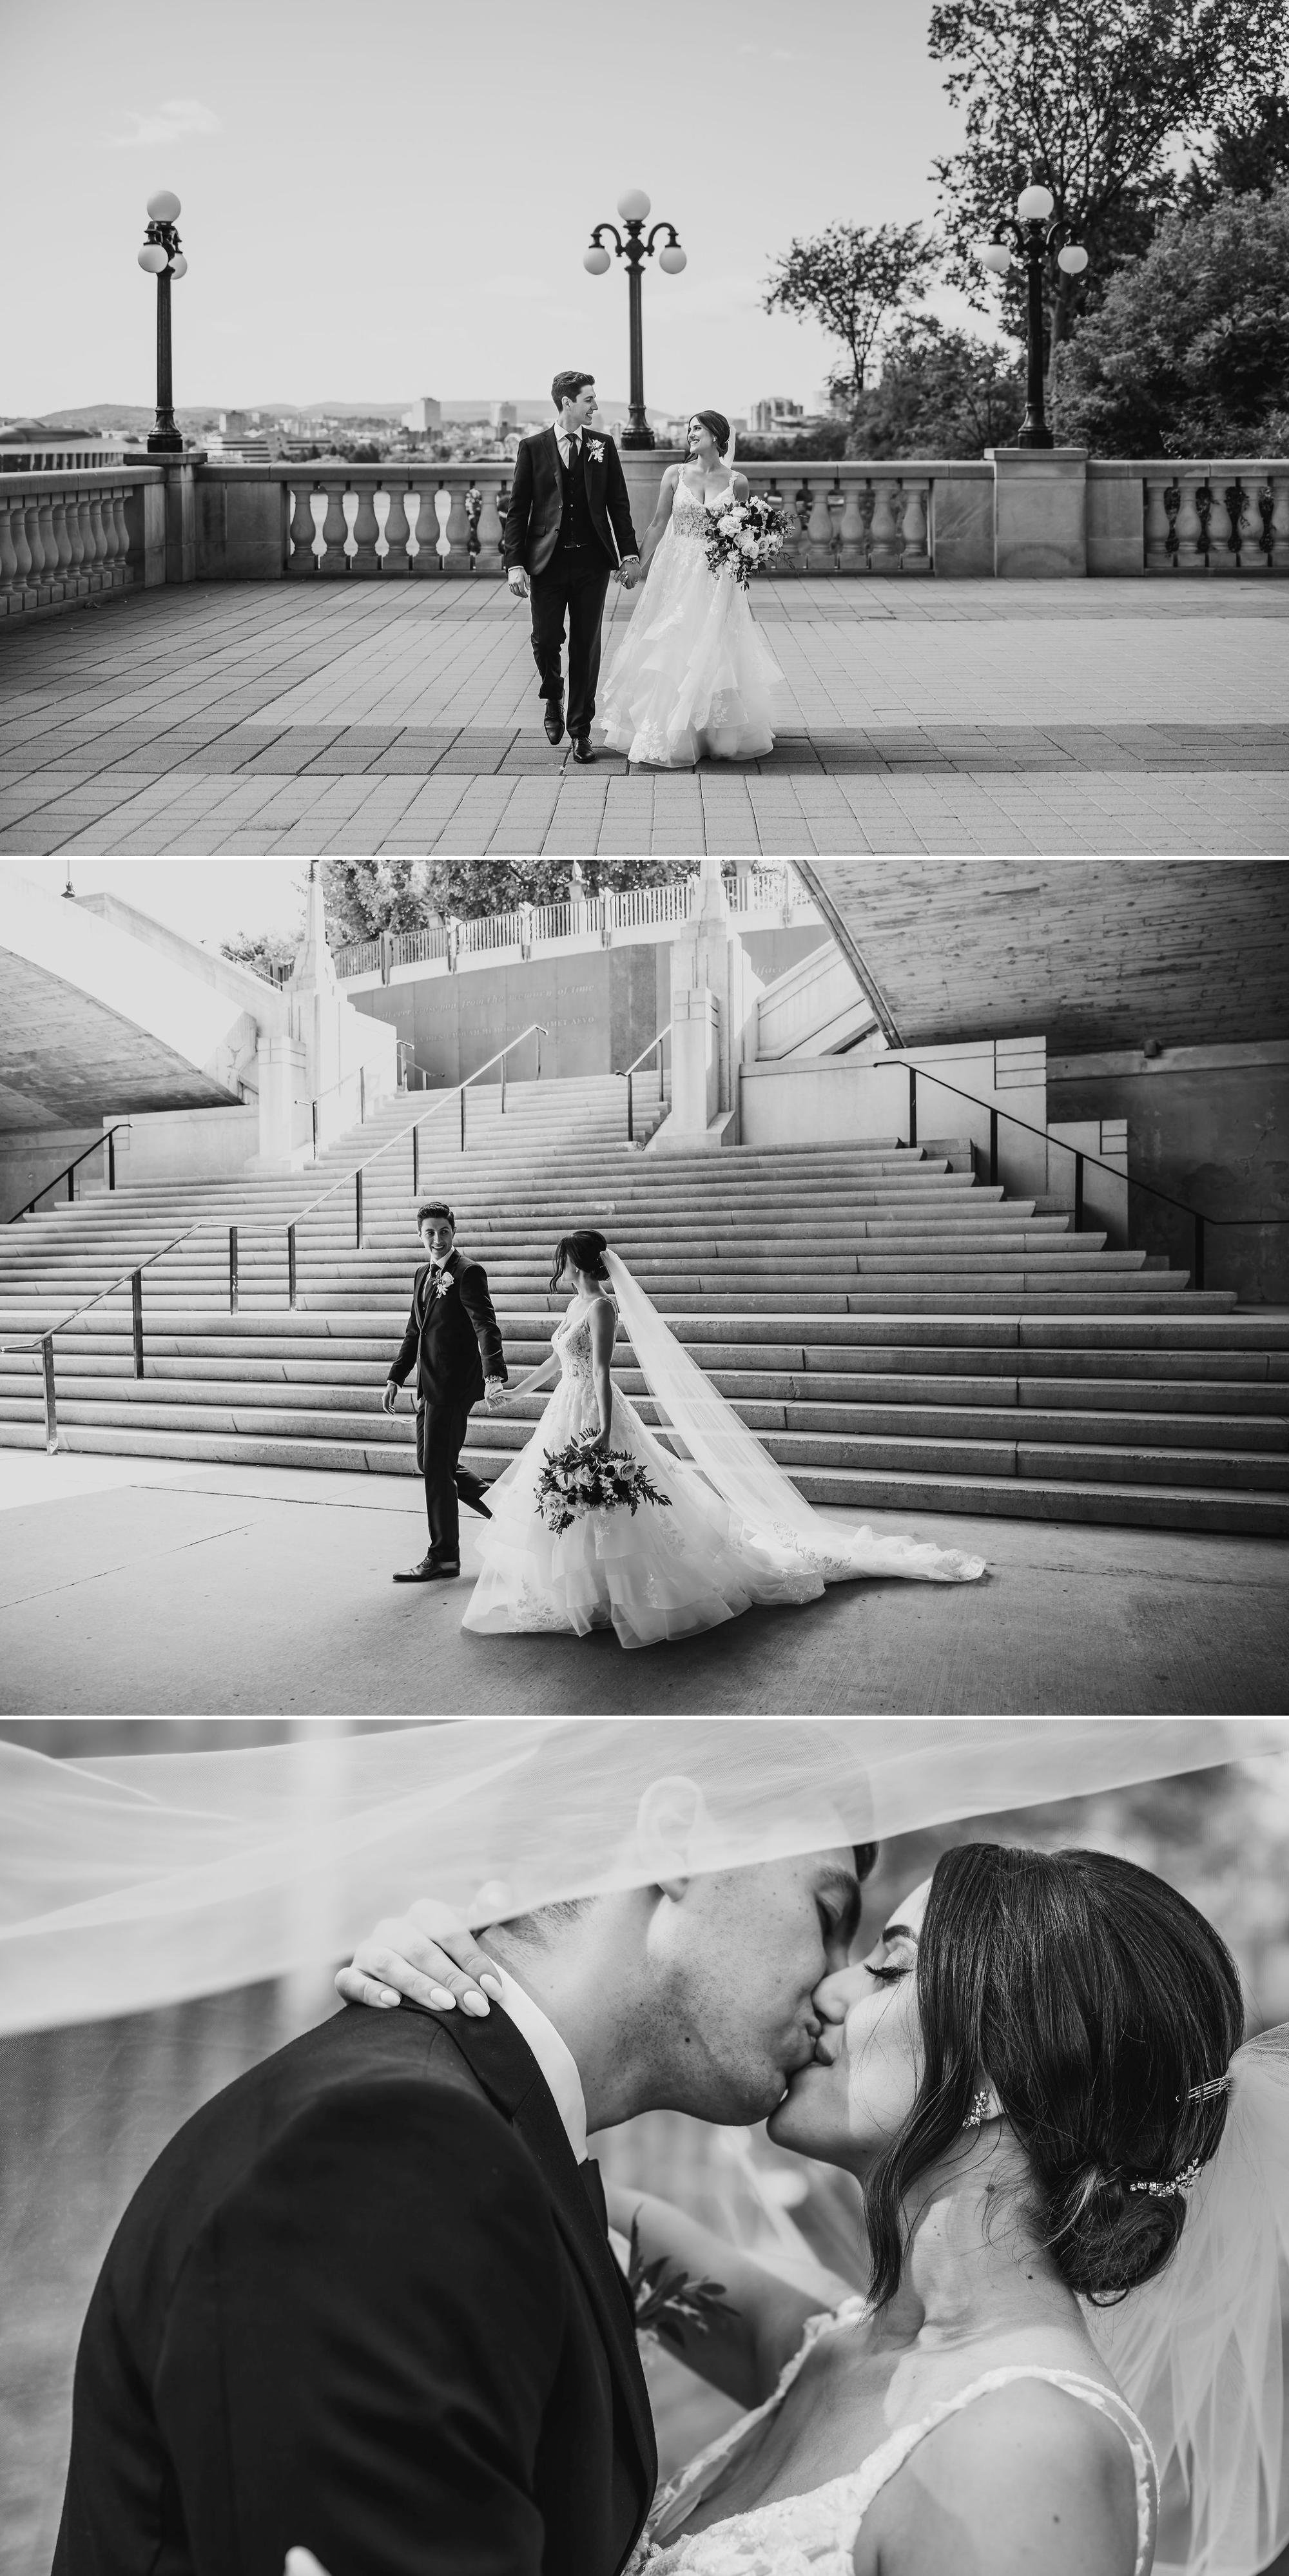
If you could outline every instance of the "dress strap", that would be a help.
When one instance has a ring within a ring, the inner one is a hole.
[[[744,2414],[689,2460],[657,2494],[648,2525],[651,2539],[661,2543],[683,2523],[712,2482],[713,2475],[777,2409],[818,2341],[825,2335],[857,2323],[868,2307],[864,2295],[853,2295],[834,2309],[817,2310],[806,2319],[801,2341],[784,2364],[773,2392],[755,2408]]]
[[[984,2395],[1021,2380],[1041,2380],[1057,2386],[1098,2410],[1122,2432],[1132,2454],[1136,2486],[1137,2546],[1134,2576],[1146,2576],[1153,2558],[1158,2506],[1158,2467],[1149,2434],[1123,2398],[1103,2385],[1081,2374],[1057,2368],[1018,2364],[998,2368],[982,2376],[912,2425],[897,2429],[850,2481],[860,2511],[849,2540],[852,2546],[860,2521],[876,2496],[918,2445],[937,2426]]]

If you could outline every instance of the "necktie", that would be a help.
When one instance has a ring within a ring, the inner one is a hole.
[[[604,2189],[599,2166],[596,2160],[587,2157],[579,2168],[588,2197],[600,2228],[607,2238],[609,2223]]]
[[[575,435],[570,435],[568,445],[568,465],[567,470],[571,476],[575,471],[579,452],[579,443]]]

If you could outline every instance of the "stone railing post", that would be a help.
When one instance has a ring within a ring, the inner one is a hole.
[[[1085,577],[1088,570],[1087,527],[1087,450],[1058,447],[1049,450],[988,448],[985,452],[994,469],[994,573],[997,578]]]

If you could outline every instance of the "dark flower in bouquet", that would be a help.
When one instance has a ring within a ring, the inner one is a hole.
[[[537,1483],[537,1508],[549,1528],[558,1536],[590,1511],[626,1508],[634,1515],[642,1502],[669,1508],[669,1499],[653,1485],[645,1468],[627,1452],[602,1449],[598,1439],[574,1439],[558,1452],[548,1453]]]
[[[786,532],[780,503],[753,494],[745,501],[731,500],[709,514],[710,522],[705,541],[708,564],[715,574],[730,571],[741,587],[747,588],[752,573],[770,563],[782,550]]]

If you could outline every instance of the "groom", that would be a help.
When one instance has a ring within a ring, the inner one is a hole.
[[[423,1560],[392,1577],[395,1582],[425,1582],[460,1576],[459,1500],[484,1519],[491,1519],[482,1480],[459,1464],[471,1407],[483,1397],[491,1410],[502,1399],[507,1379],[502,1339],[482,1264],[455,1248],[455,1216],[446,1203],[425,1203],[417,1211],[417,1226],[427,1258],[416,1270],[408,1326],[382,1395],[382,1410],[393,1413],[399,1389],[413,1368],[417,1371],[417,1467],[423,1475],[430,1546]]]
[[[543,1909],[486,1934],[505,1981],[491,2014],[344,2010],[238,2079],[188,2121],[141,2184],[113,2240],[87,2314],[76,2368],[70,2466],[53,2576],[282,2576],[287,2549],[305,2548],[337,2576],[617,2576],[643,2527],[656,2476],[656,2449],[629,2294],[609,2248],[598,2168],[586,2158],[586,2133],[658,2106],[743,2125],[768,2114],[822,2030],[812,1992],[848,1958],[872,1850],[843,1847],[712,1875],[688,1876],[673,1779],[645,1791],[640,1835],[658,1883]]]
[[[555,376],[551,391],[557,417],[551,427],[520,443],[503,537],[503,557],[512,596],[531,600],[532,638],[547,737],[553,747],[562,740],[565,724],[561,655],[567,616],[569,645],[567,725],[577,763],[591,763],[596,757],[590,738],[601,652],[601,623],[610,574],[617,570],[628,589],[639,579],[639,555],[620,456],[612,438],[587,433],[598,404],[593,377],[569,370]]]

